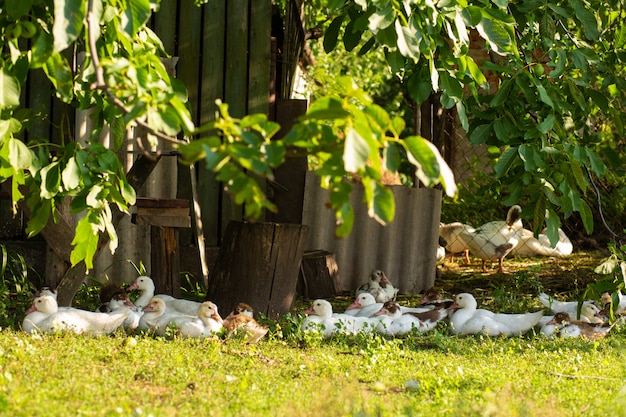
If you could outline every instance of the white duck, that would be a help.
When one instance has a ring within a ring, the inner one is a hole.
[[[543,315],[543,311],[539,311],[532,313],[514,314],[500,313],[496,313],[483,309],[477,309],[477,303],[473,295],[466,293],[461,293],[456,296],[454,304],[448,309],[454,311],[450,317],[451,331],[453,335],[483,334],[487,336],[493,336],[504,335],[508,336],[515,335],[520,335],[527,332],[535,326]]]
[[[180,333],[183,337],[196,338],[201,338],[213,336],[220,332],[223,327],[223,321],[220,315],[219,315],[217,306],[213,303],[209,301],[205,301],[198,306],[197,317],[187,321],[183,321],[180,325],[179,329]]]
[[[118,313],[128,311],[128,315],[123,324],[124,328],[129,331],[132,331],[138,328],[141,316],[143,315],[143,311],[137,311],[137,307],[130,301],[130,299],[126,293],[116,293],[107,303],[110,310],[109,313]]]
[[[581,308],[580,321],[588,323],[597,324],[603,324],[608,322],[608,318],[602,310],[594,303],[584,303]],[[555,317],[553,316],[543,316],[538,323],[537,326],[544,326]]]
[[[138,308],[144,308],[150,301],[154,297],[164,300],[167,309],[186,315],[195,316],[201,303],[195,301],[177,298],[164,294],[159,294],[155,295],[155,287],[154,282],[149,276],[139,276],[128,289],[130,290],[137,289],[141,291],[141,295],[134,301]]]
[[[321,299],[313,300],[312,306],[303,312],[307,316],[304,320],[301,326],[301,330],[306,332],[311,331],[322,331],[326,338],[338,333],[355,334],[363,330],[368,331],[375,327],[368,318],[360,317],[355,317],[344,314],[333,314],[332,306],[328,301]]]
[[[381,309],[374,315],[382,320],[376,326],[377,332],[388,336],[403,336],[415,331],[421,333],[431,330],[436,326],[438,322],[447,316],[447,311],[444,309],[435,309],[420,313],[403,313],[401,307],[398,303],[390,301],[385,303]]]
[[[239,303],[228,316],[224,320],[224,326],[228,331],[227,336],[229,336],[240,331],[245,332],[246,340],[251,343],[255,343],[262,338],[269,332],[269,327],[260,325],[253,317],[253,311],[251,307],[244,303]]]
[[[50,333],[60,331],[69,331],[78,334],[87,334],[94,335],[107,334],[112,332],[122,325],[124,321],[128,316],[128,312],[123,312],[111,314],[94,312],[67,307],[60,309],[56,300],[51,296],[46,295],[35,298],[31,307],[27,312],[21,327],[30,334],[39,332]]]
[[[544,335],[550,337],[575,338],[581,337],[581,338],[593,340],[601,338],[605,336],[614,325],[602,324],[595,324],[587,323],[582,321],[572,320],[567,312],[559,312],[547,323],[542,327],[541,332]]]
[[[356,291],[357,296],[362,293],[368,292],[373,295],[376,301],[383,303],[391,300],[395,300],[398,292],[398,289],[394,287],[388,279],[385,273],[381,270],[374,270],[371,274],[368,282],[359,287]]]
[[[142,309],[144,313],[141,317],[138,328],[144,330],[153,330],[157,335],[164,336],[167,334],[167,329],[170,325],[180,328],[183,324],[196,318],[196,316],[186,315],[172,310],[166,311],[167,310],[165,301],[161,298],[153,297],[151,301]]]
[[[510,253],[512,255],[526,257],[540,256],[563,257],[570,255],[573,250],[573,246],[570,240],[562,229],[558,228],[559,240],[554,248],[553,248],[549,239],[545,232],[545,228],[535,239],[533,232],[527,229],[522,229],[522,234],[520,240]]]
[[[476,230],[471,226],[458,222],[454,222],[448,224],[440,223],[439,230],[439,236],[443,238],[446,242],[445,248],[450,254],[450,261],[452,262],[456,253],[463,252],[467,264],[470,263],[468,243],[462,235],[463,232],[470,233]]]
[[[521,214],[521,206],[515,205],[508,210],[506,221],[495,221],[489,222],[472,231],[463,230],[460,235],[467,243],[471,252],[482,260],[482,271],[486,273],[486,261],[498,261],[498,272],[503,273],[502,262],[503,258],[517,245],[521,237],[523,226],[520,216]]]
[[[367,317],[371,318],[382,308],[384,303],[377,303],[373,295],[369,293],[362,293],[357,296],[352,304],[346,308],[344,314],[357,317]],[[402,314],[410,312],[415,313],[421,313],[432,309],[432,306],[408,307],[398,305],[401,310]]]
[[[578,311],[579,301],[560,301],[555,299],[547,294],[542,292],[538,296],[538,300],[547,308],[554,314],[561,312],[566,312],[572,317],[578,317]],[[589,304],[593,304],[596,302],[593,300],[586,300],[582,302],[582,306]]]

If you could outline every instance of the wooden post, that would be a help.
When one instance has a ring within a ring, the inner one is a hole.
[[[210,272],[207,299],[216,303],[226,315],[238,302],[244,302],[252,306],[254,310],[273,318],[280,316],[290,311],[296,294],[296,288],[305,239],[309,226],[295,224],[263,223],[250,223],[239,221],[231,221],[227,226],[224,238],[215,265]]]
[[[178,238],[178,228],[191,228],[191,222],[189,211],[189,201],[185,199],[168,199],[138,198],[136,203],[137,211],[133,216],[133,222],[137,224],[147,224],[151,226],[151,267],[150,276],[154,281],[159,293],[167,294],[180,298],[180,266]]]
[[[328,298],[335,297],[342,292],[341,286],[339,280],[339,275],[338,266],[336,261],[335,254],[324,250],[315,250],[305,252],[302,259],[300,274],[298,284],[298,293],[307,299]]]

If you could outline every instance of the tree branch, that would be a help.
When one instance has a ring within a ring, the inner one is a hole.
[[[112,93],[106,84],[104,78],[104,71],[100,64],[99,57],[97,53],[96,42],[96,28],[99,23],[95,19],[93,12],[93,0],[88,0],[87,20],[88,42],[91,58],[94,66],[96,81],[91,87],[92,90],[99,90],[103,91],[112,103],[126,114],[131,113],[131,110],[127,108],[125,104]],[[188,142],[167,135],[154,129],[142,120],[134,119],[134,123],[146,129],[151,134],[160,139],[179,144],[185,144]]]

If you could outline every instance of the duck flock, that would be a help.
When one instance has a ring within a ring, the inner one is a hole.
[[[532,330],[547,337],[580,337],[593,340],[604,337],[617,321],[610,325],[608,319],[610,310],[617,315],[626,314],[626,296],[619,295],[619,302],[614,305],[611,295],[603,294],[602,305],[592,299],[582,303],[557,301],[543,292],[537,297],[550,315],[541,310],[525,313],[497,313],[479,308],[476,300],[471,293],[460,293],[453,299],[444,299],[438,291],[431,289],[426,292],[418,306],[404,306],[396,301],[397,291],[382,270],[374,270],[366,283],[356,290],[354,302],[342,313],[334,313],[330,302],[323,299],[314,300],[309,308],[302,312],[304,316],[299,329],[303,332],[316,332],[327,338],[339,334],[376,333],[392,337],[403,337],[430,331],[443,321],[447,321],[450,334],[460,336],[478,334],[489,336],[520,336]],[[249,342],[256,342],[268,334],[268,327],[260,325],[254,318],[252,308],[242,302],[223,320],[218,312],[218,308],[212,301],[198,302],[176,298],[162,294],[155,295],[155,284],[149,276],[140,276],[130,285],[129,290],[139,290],[140,296],[133,302],[126,291],[117,283],[110,282],[102,286],[100,293],[101,304],[95,312],[69,307],[58,307],[56,293],[48,288],[42,289],[36,296],[22,323],[22,329],[28,333],[52,333],[61,331],[94,335],[109,334],[121,327],[129,332],[148,331],[160,336],[173,335],[189,338],[217,337],[241,332]]]
[[[65,331],[81,334],[99,335],[111,333],[121,327],[130,332],[138,331],[149,331],[160,336],[164,336],[171,332],[187,338],[197,338],[214,337],[224,334],[228,337],[234,333],[242,332],[248,341],[255,342],[265,336],[269,329],[259,324],[253,317],[253,309],[245,303],[239,303],[226,318],[222,319],[215,304],[211,301],[199,302],[176,298],[163,294],[155,295],[155,284],[149,276],[140,276],[130,285],[129,290],[140,290],[140,295],[133,303],[127,293],[117,282],[109,282],[102,286],[100,293],[101,304],[95,312],[69,307],[58,307],[56,292],[47,288],[40,290],[36,296],[22,323],[22,329],[28,333],[50,333]]]
[[[441,321],[447,320],[451,335],[520,336],[532,331],[547,337],[558,337],[567,338],[578,337],[594,340],[604,337],[618,321],[609,324],[609,315],[611,310],[616,315],[626,314],[626,297],[619,293],[619,301],[614,307],[611,295],[605,292],[602,297],[603,306],[594,300],[566,302],[556,300],[544,293],[538,294],[538,299],[549,312],[549,316],[542,310],[525,313],[497,313],[484,309],[480,309],[474,296],[469,293],[460,293],[453,299],[444,299],[441,294],[433,289],[426,291],[419,305],[414,307],[403,306],[394,300],[397,292],[382,271],[378,270],[372,273],[369,282],[358,289],[355,301],[342,313],[333,313],[332,305],[327,300],[321,299],[315,300],[303,314],[307,315],[301,327],[303,331],[323,332],[324,337],[330,337],[336,334],[353,334],[375,332],[386,336],[401,337],[412,334],[429,332]]]
[[[532,231],[524,228],[520,215],[522,210],[519,205],[514,205],[508,211],[506,220],[490,221],[477,228],[458,222],[446,224],[441,223],[439,228],[440,244],[440,251],[438,251],[438,260],[442,260],[445,256],[446,249],[450,254],[451,261],[456,253],[464,253],[466,262],[470,264],[469,252],[482,260],[482,270],[486,273],[486,262],[498,262],[498,272],[503,273],[502,261],[508,254],[525,257],[538,256],[564,257],[572,253],[573,245],[562,229],[558,228],[559,241],[552,245],[544,229],[536,238]]]

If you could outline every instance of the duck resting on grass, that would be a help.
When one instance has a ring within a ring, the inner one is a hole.
[[[253,309],[247,303],[239,303],[224,320],[224,326],[228,331],[227,336],[229,337],[239,332],[244,332],[247,342],[254,343],[262,338],[269,332],[269,327],[260,325],[253,317]]]
[[[134,304],[140,309],[144,307],[154,298],[162,299],[165,303],[167,310],[190,316],[195,316],[201,303],[195,301],[177,298],[164,294],[159,294],[155,295],[155,285],[153,280],[147,276],[140,276],[130,285],[129,290],[140,290],[141,292],[140,296],[135,300]]]
[[[49,295],[46,295],[35,298],[31,307],[27,312],[22,324],[23,330],[31,334],[40,332],[47,333],[52,333],[62,331],[72,332],[78,334],[98,335],[111,333],[123,324],[129,313],[128,311],[106,314],[108,313],[93,312],[69,307],[59,308],[56,299]]]
[[[335,334],[355,334],[361,331],[372,331],[375,327],[375,320],[363,317],[355,317],[344,314],[333,313],[331,304],[326,300],[318,299],[313,301],[310,307],[302,313],[307,315],[301,326],[301,330],[307,332],[323,332],[324,337],[328,338]]]
[[[486,266],[486,261],[498,261],[498,273],[503,273],[502,261],[505,256],[518,244],[521,237],[523,226],[520,216],[522,211],[520,205],[514,205],[508,211],[506,220],[502,221],[493,221],[486,223],[472,231],[464,230],[459,234],[467,243],[472,254],[482,260],[482,267],[483,273],[487,273]]]
[[[546,323],[541,329],[541,333],[547,337],[578,338],[578,337],[591,340],[596,340],[604,337],[614,325],[602,324],[594,324],[576,320],[572,320],[567,312],[559,312],[554,315],[553,319]]]
[[[367,292],[373,295],[376,301],[382,303],[389,301],[395,300],[398,292],[398,289],[393,286],[385,274],[382,270],[374,270],[371,274],[368,282],[360,286],[356,291],[356,296]]]
[[[389,336],[404,336],[412,332],[424,333],[433,329],[437,323],[447,317],[447,310],[443,309],[433,309],[418,313],[410,313],[412,312],[403,313],[400,305],[392,300],[383,304],[383,307],[374,316],[381,319],[376,325],[376,331],[381,334]]]
[[[536,238],[533,233],[533,232],[527,229],[522,229],[522,232],[520,240],[510,253],[512,256],[532,257],[536,256],[565,257],[571,254],[573,250],[573,246],[570,240],[562,229],[558,228],[559,240],[553,248],[552,245],[544,229]]]
[[[537,324],[543,315],[543,311],[539,311],[531,313],[512,314],[504,313],[496,313],[483,309],[477,309],[477,303],[473,295],[466,293],[461,293],[456,296],[455,301],[449,309],[451,333],[454,335],[461,335],[482,334],[488,336],[518,336],[527,332]]]

